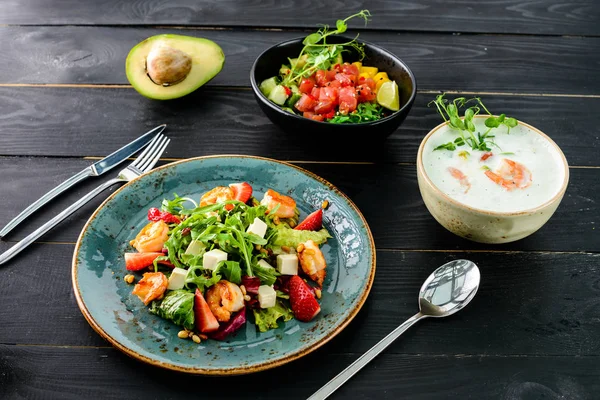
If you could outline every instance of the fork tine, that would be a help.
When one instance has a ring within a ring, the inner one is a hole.
[[[136,167],[142,171],[146,171],[150,169],[149,167],[154,161],[157,155],[160,156],[164,150],[165,145],[164,144],[170,140],[165,137],[158,142],[156,144],[150,152],[145,156],[144,160]]]
[[[141,154],[131,163],[131,167],[132,166],[139,168],[140,163],[141,163],[145,160],[146,156],[151,150],[151,149],[155,147],[157,142],[162,138],[164,137],[164,136],[161,132],[161,134],[156,135],[149,143],[145,148]]]
[[[146,172],[152,169],[158,161],[162,155],[167,146],[170,142],[170,139],[166,138],[164,142],[160,144],[160,148],[156,150],[153,154],[153,158],[149,160],[148,159],[149,163],[147,163],[141,168],[140,169],[145,172]]]

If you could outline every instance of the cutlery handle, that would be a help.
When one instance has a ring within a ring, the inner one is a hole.
[[[51,190],[45,194],[36,201],[30,205],[18,215],[9,222],[0,232],[0,238],[5,236],[13,229],[30,215],[44,205],[64,191],[90,176],[94,175],[92,169],[88,167],[73,176]]]
[[[425,316],[419,312],[400,325],[350,365],[311,396],[306,400],[324,400],[362,368],[373,359],[393,342],[405,331],[416,322]]]
[[[125,181],[122,179],[116,178],[108,181],[94,189],[57,215],[9,249],[0,255],[0,265],[8,261],[36,240],[65,219],[92,199],[97,195],[114,184]]]

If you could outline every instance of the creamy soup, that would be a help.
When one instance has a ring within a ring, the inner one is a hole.
[[[490,145],[491,152],[474,150],[468,145],[459,146],[453,151],[444,149],[433,150],[438,146],[455,140],[459,135],[457,130],[444,126],[431,135],[424,146],[422,155],[425,172],[434,185],[453,199],[472,207],[489,211],[512,212],[530,209],[544,204],[559,192],[565,180],[565,171],[561,152],[545,138],[523,124],[519,124],[508,133],[505,126],[492,130],[496,146]],[[485,118],[474,118],[477,131],[484,133],[487,129],[484,124]]]

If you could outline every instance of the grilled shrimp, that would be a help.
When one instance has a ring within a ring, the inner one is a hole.
[[[135,239],[130,241],[130,243],[137,251],[142,253],[151,252],[160,252],[168,238],[169,227],[168,224],[161,220],[155,222],[151,222],[144,227],[138,234]]]
[[[206,290],[206,301],[211,311],[218,321],[223,322],[227,322],[231,318],[231,314],[240,310],[244,307],[244,296],[239,286],[226,280],[221,280]]]
[[[326,262],[322,252],[316,243],[311,240],[309,240],[304,243],[299,245],[298,257],[302,270],[314,281],[321,287],[322,287],[326,274]]]
[[[168,280],[162,272],[148,272],[143,274],[143,278],[135,286],[132,292],[136,296],[147,305],[152,301],[162,296],[166,290],[168,285]]]
[[[522,164],[505,158],[500,168],[495,173],[489,170],[485,171],[486,176],[497,184],[503,186],[508,191],[516,189],[524,189],[530,186],[532,182],[532,173]]]
[[[288,196],[279,193],[271,189],[268,189],[260,203],[261,205],[265,205],[270,212],[273,209],[279,204],[279,207],[274,215],[275,215],[281,218],[293,218],[295,215],[296,203],[294,199]]]

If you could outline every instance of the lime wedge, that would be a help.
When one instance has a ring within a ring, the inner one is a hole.
[[[377,97],[376,99],[378,104],[390,110],[395,111],[399,111],[399,91],[397,83],[394,81],[388,81],[383,83],[377,93]]]

